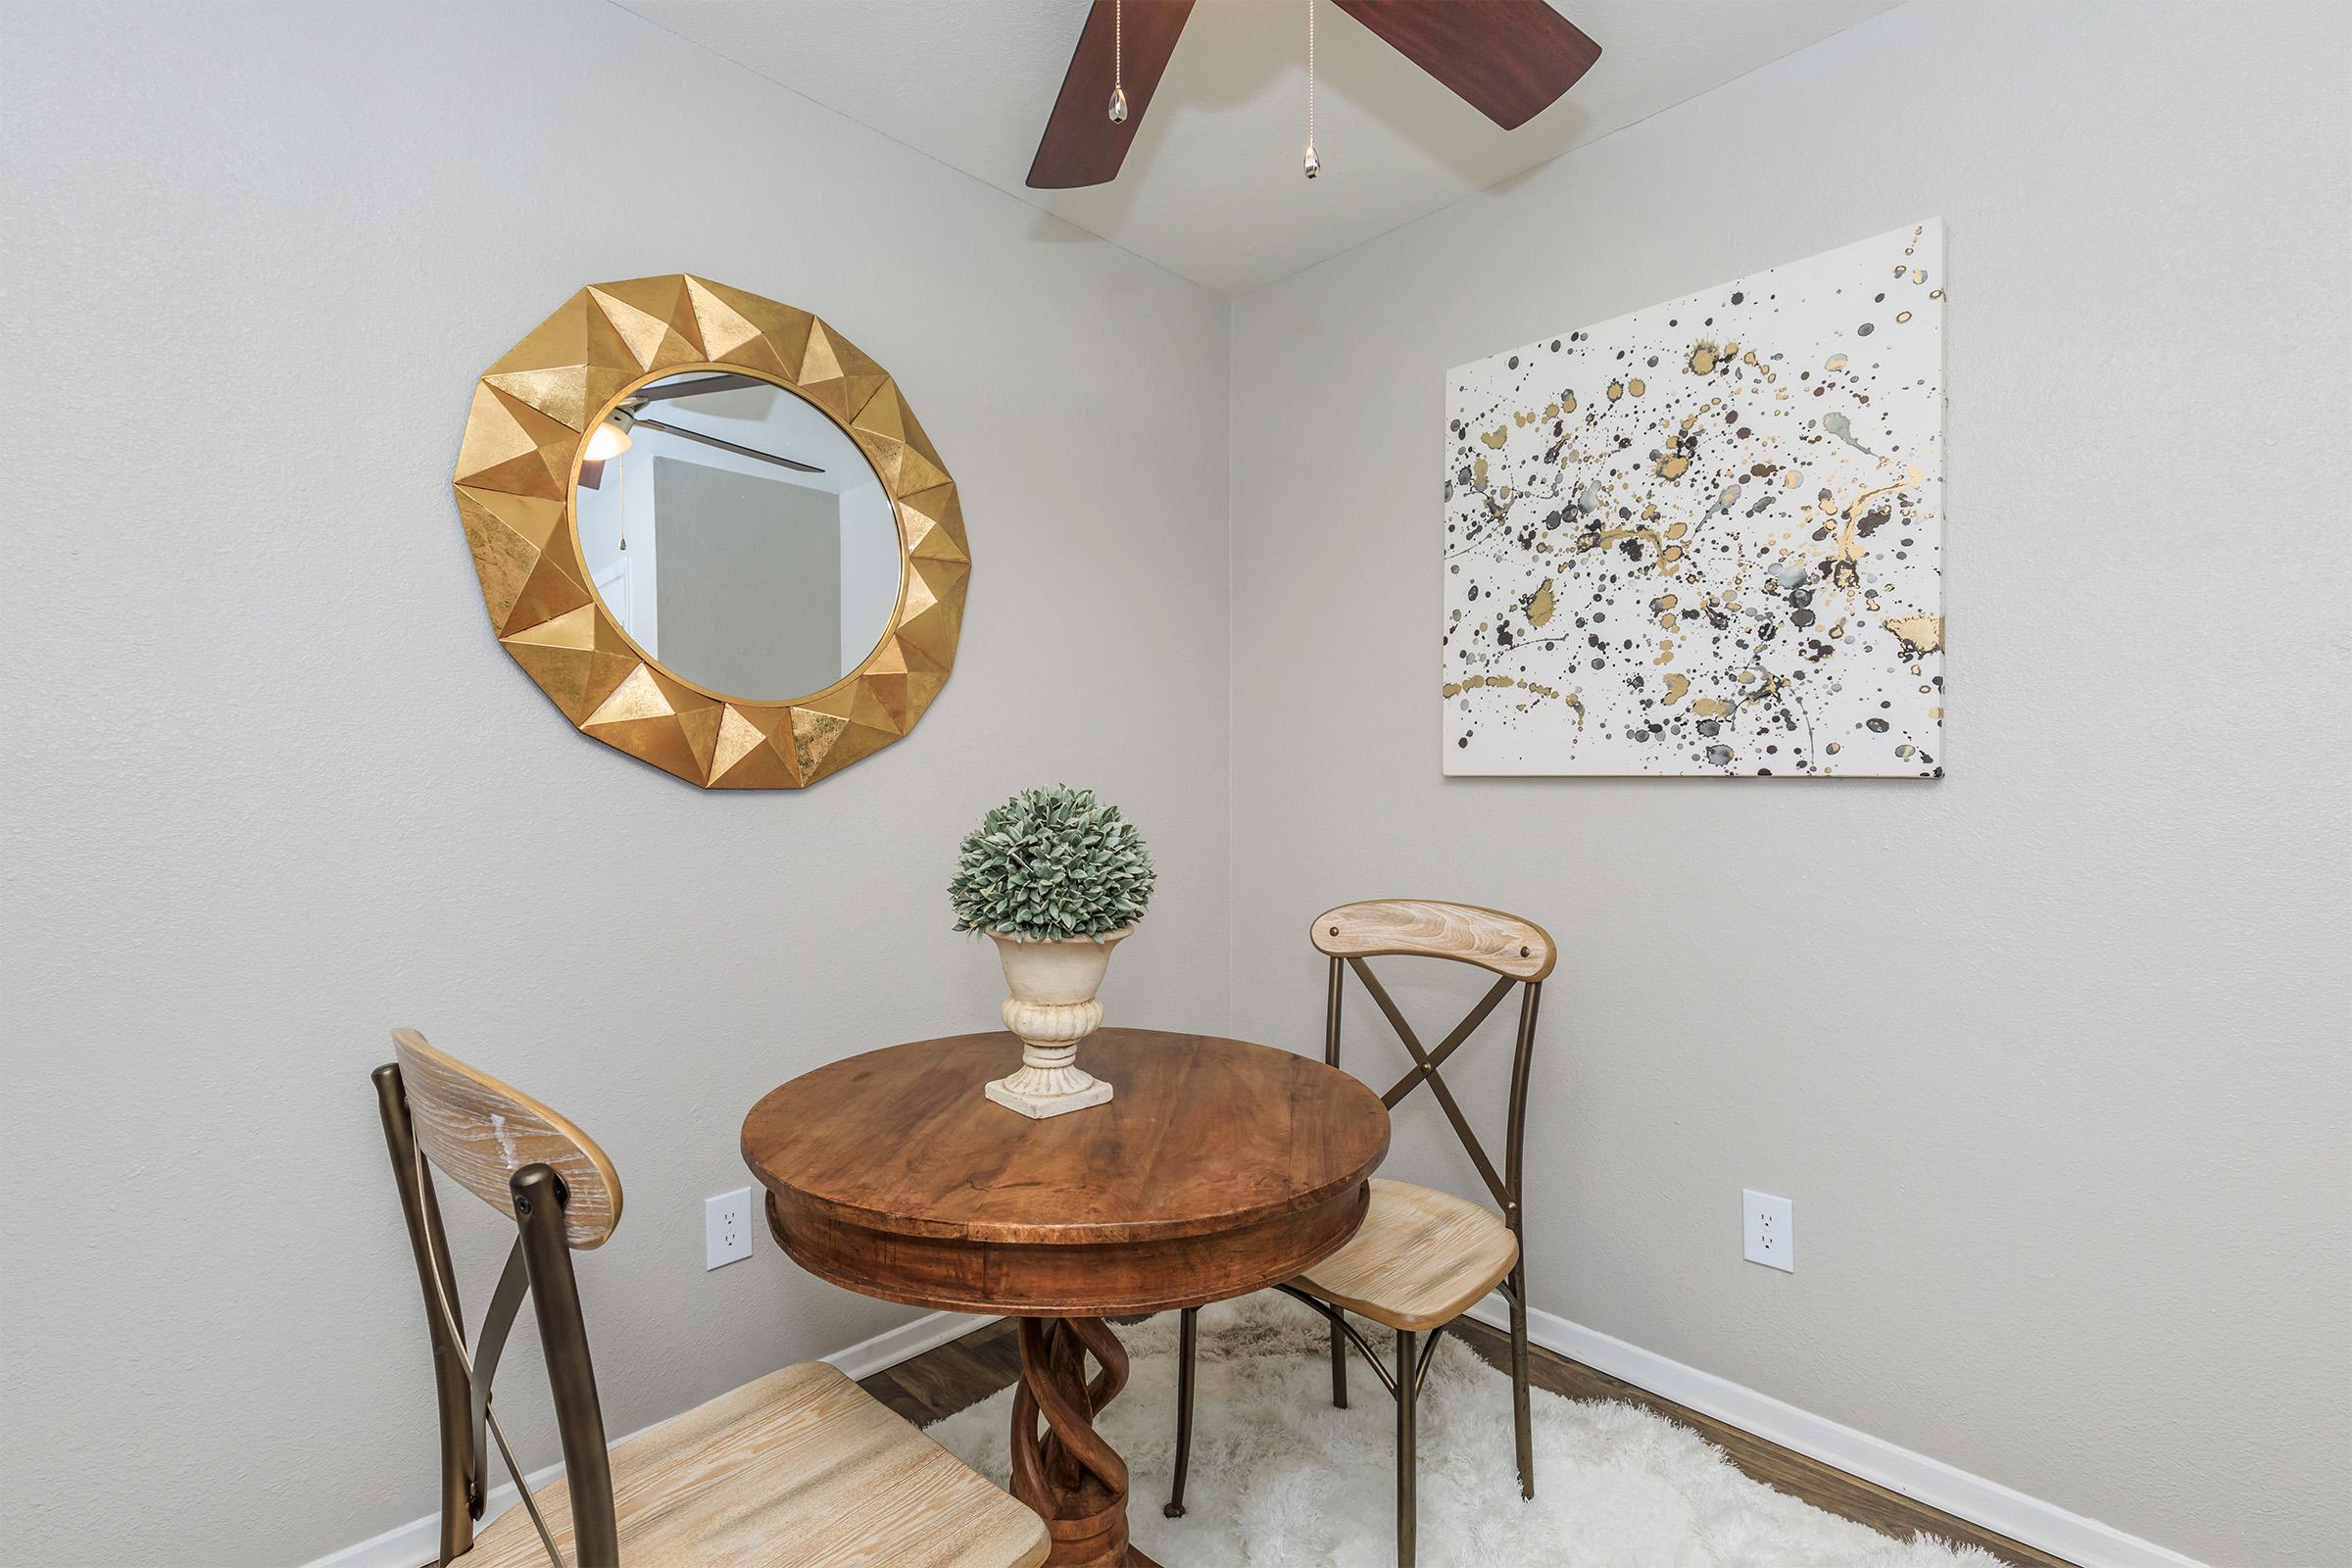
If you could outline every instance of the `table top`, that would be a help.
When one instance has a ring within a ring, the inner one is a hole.
[[[1241,1041],[1151,1030],[1107,1028],[1086,1039],[1079,1065],[1115,1086],[1108,1102],[1038,1121],[982,1098],[983,1085],[1018,1066],[1022,1045],[1009,1033],[994,1032],[900,1045],[832,1062],[775,1089],[757,1103],[743,1125],[746,1163],[800,1216],[814,1215],[872,1232],[1014,1248],[1096,1247],[1212,1237],[1316,1207],[1363,1186],[1389,1147],[1389,1117],[1377,1095],[1353,1078],[1308,1056]]]

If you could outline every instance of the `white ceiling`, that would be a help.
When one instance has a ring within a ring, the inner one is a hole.
[[[1326,1],[1317,4],[1317,181],[1302,178],[1305,0],[1200,0],[1116,181],[1072,191],[1031,191],[1023,183],[1090,0],[615,0],[630,11],[900,141],[1207,287],[1229,295],[1249,292],[1809,45],[1894,4],[1888,0],[1550,0],[1604,49],[1598,64],[1561,101],[1514,132],[1503,131]]]

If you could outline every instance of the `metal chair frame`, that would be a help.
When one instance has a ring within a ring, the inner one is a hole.
[[[542,1162],[515,1170],[509,1183],[517,1232],[469,1354],[450,1256],[428,1161],[417,1144],[398,1064],[389,1062],[372,1072],[388,1150],[423,1295],[438,1397],[442,1498],[439,1565],[448,1564],[472,1550],[474,1524],[485,1512],[490,1487],[484,1434],[494,1441],[555,1568],[566,1567],[491,1406],[491,1385],[524,1295],[532,1300],[555,1404],[569,1498],[576,1568],[618,1568],[618,1531],[605,1432],[564,1221],[565,1188],[557,1170]]]
[[[1326,1064],[1339,1067],[1345,975],[1352,968],[1412,1058],[1413,1066],[1381,1097],[1391,1110],[1422,1085],[1428,1086],[1494,1200],[1520,1250],[1512,1268],[1499,1284],[1509,1303],[1516,1459],[1522,1496],[1535,1496],[1525,1251],[1522,1213],[1526,1102],[1543,982],[1501,975],[1434,1050],[1427,1050],[1363,957],[1330,957],[1325,1041]],[[1415,1558],[1417,1467],[1416,1405],[1446,1323],[1422,1333],[1396,1330],[1394,1372],[1340,1308],[1286,1281],[1274,1288],[1322,1314],[1329,1322],[1333,1404],[1348,1408],[1347,1346],[1351,1342],[1394,1397],[1397,1412],[1398,1562],[1408,1568]],[[1516,1037],[1502,1170],[1498,1173],[1440,1070],[1516,987],[1524,987]],[[1168,1517],[1181,1517],[1191,1446],[1199,1307],[1181,1310],[1178,1442]]]

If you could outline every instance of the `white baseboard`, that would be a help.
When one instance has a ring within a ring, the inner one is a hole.
[[[994,1319],[988,1317],[937,1311],[820,1358],[856,1381],[959,1338]],[[431,1514],[314,1560],[305,1568],[416,1568],[433,1560],[439,1549],[439,1515]],[[495,1518],[519,1499],[511,1482],[490,1493],[483,1518]],[[532,1472],[527,1479],[534,1492],[561,1476],[563,1467],[557,1463]],[[634,1432],[614,1441],[615,1446],[638,1435]]]
[[[821,1358],[856,1382],[998,1321],[995,1316],[936,1311]]]
[[[1983,1527],[2087,1568],[2203,1568],[2193,1558],[1790,1404],[1547,1312],[1530,1309],[1528,1329],[1531,1342],[1703,1414]],[[1509,1304],[1498,1293],[1484,1299],[1467,1315],[1507,1332]]]

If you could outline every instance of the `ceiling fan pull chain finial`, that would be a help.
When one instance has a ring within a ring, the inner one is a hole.
[[[1315,86],[1315,0],[1306,0],[1307,18],[1306,81],[1306,141],[1302,164],[1304,176],[1310,180],[1316,178],[1321,167],[1315,144],[1314,110]]]
[[[1128,120],[1128,105],[1123,90],[1123,0],[1114,0],[1114,86],[1108,107],[1108,119],[1112,124],[1123,124]]]

